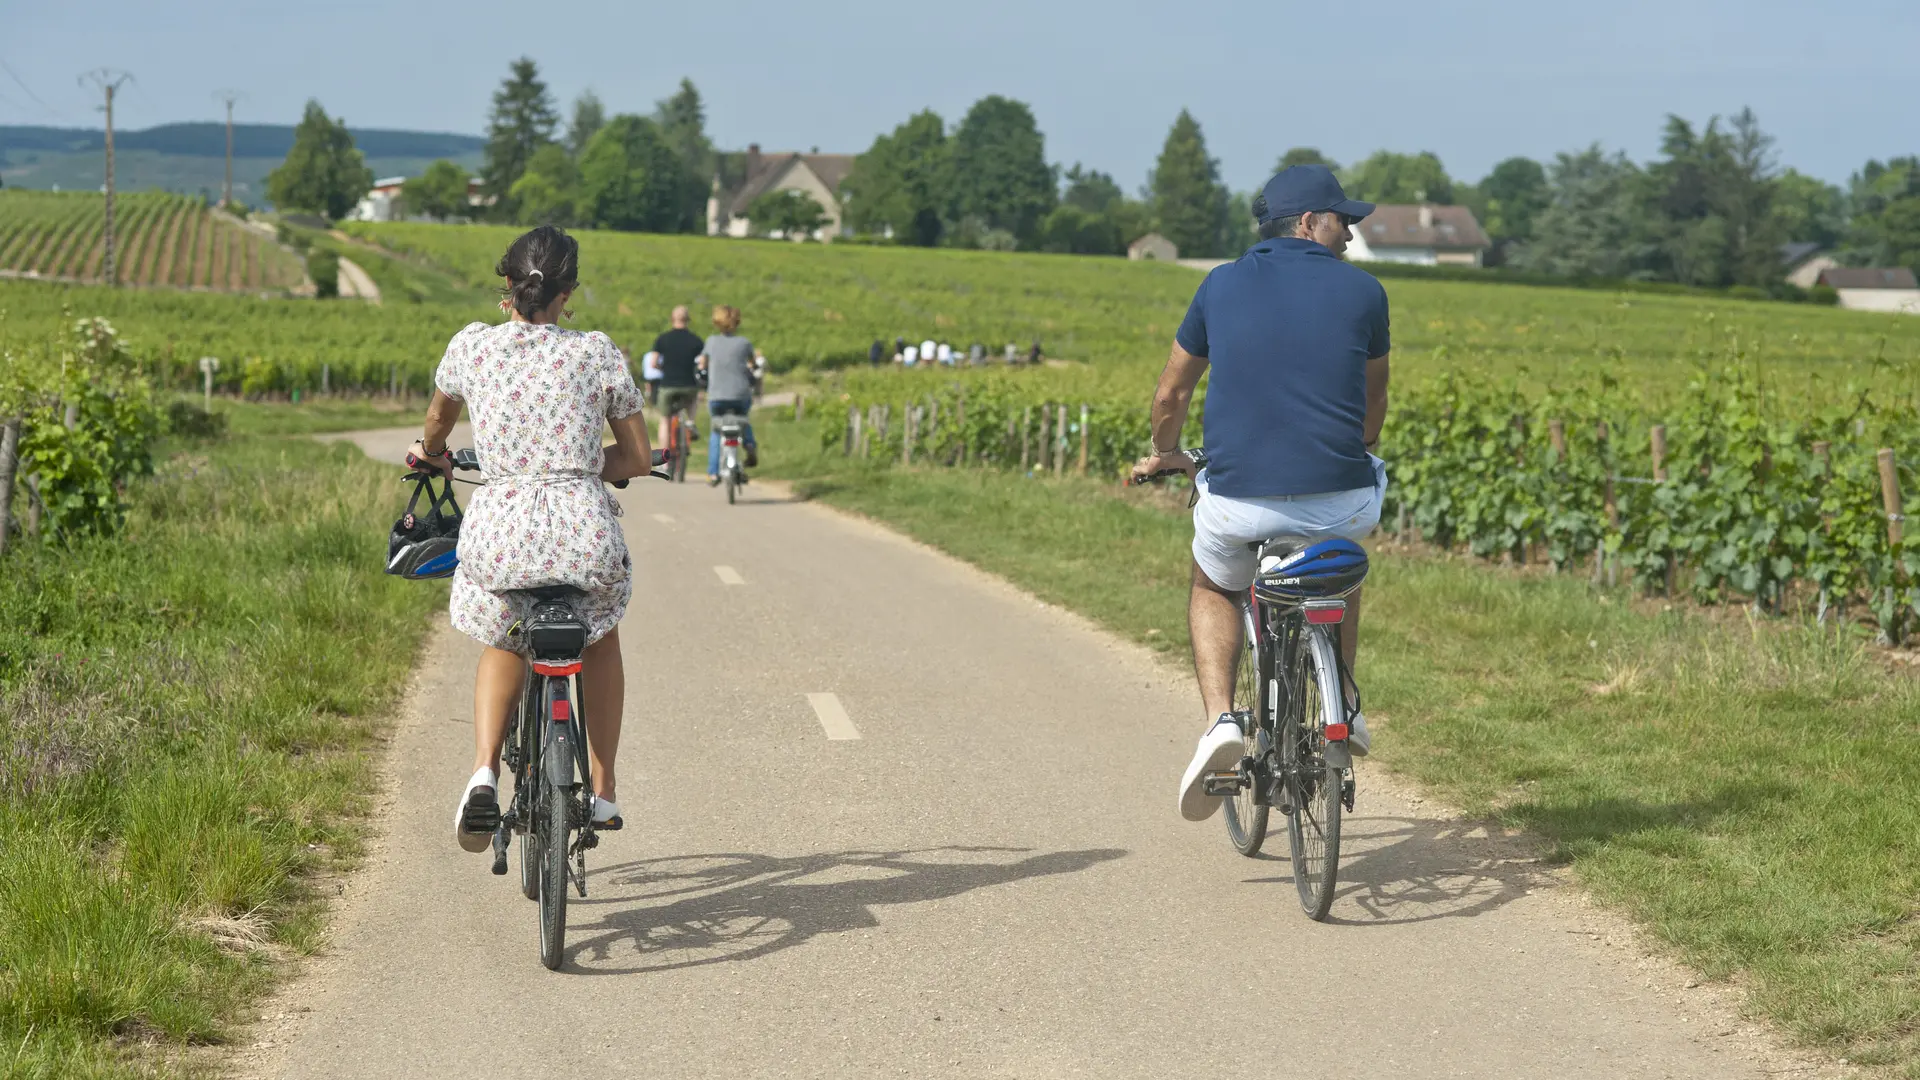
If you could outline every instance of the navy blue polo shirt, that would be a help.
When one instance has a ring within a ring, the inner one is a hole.
[[[1210,491],[1232,497],[1319,494],[1371,487],[1375,480],[1362,437],[1366,406],[1366,360],[1386,355],[1390,349],[1388,303],[1384,288],[1372,275],[1339,259],[1326,247],[1305,239],[1287,238],[1259,242],[1237,261],[1214,268],[1200,285],[1175,339],[1191,355],[1209,358],[1211,371],[1204,407],[1204,442]]]

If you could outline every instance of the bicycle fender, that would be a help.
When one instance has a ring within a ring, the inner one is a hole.
[[[574,757],[575,724],[572,719],[572,707],[565,678],[550,678],[545,696],[546,708],[542,710],[541,766],[546,782],[564,788],[571,787],[575,782]]]

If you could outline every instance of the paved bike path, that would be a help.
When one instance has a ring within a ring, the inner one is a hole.
[[[1253,861],[1230,849],[1218,818],[1196,826],[1176,816],[1174,789],[1198,728],[1192,684],[1145,654],[978,572],[870,525],[751,486],[734,508],[707,487],[643,481],[621,496],[637,588],[622,634],[629,678],[620,793],[629,826],[590,855],[590,897],[572,902],[565,971],[540,968],[534,905],[450,839],[452,806],[470,763],[471,672],[479,647],[438,623],[394,734],[380,840],[346,889],[328,953],[274,1001],[240,1070],[259,1077],[838,1077],[842,1076],[1189,1077],[1245,1074],[1422,1077],[1760,1077],[1789,1063],[1703,991],[1683,991],[1672,969],[1589,935],[1616,933],[1617,923],[1584,911],[1518,844],[1414,809],[1364,766],[1333,918],[1315,925],[1300,913],[1280,831]],[[411,431],[355,435],[376,456],[397,459]]]

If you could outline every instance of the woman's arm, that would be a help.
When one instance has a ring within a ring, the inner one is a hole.
[[[652,469],[652,452],[642,412],[636,411],[630,415],[608,421],[616,443],[605,449],[601,479],[611,482],[647,475]]]
[[[434,461],[445,458],[448,452],[447,441],[460,415],[462,403],[436,388],[430,400],[426,415],[423,438],[416,441],[410,451],[418,458]],[[441,472],[447,471],[447,466],[441,466]]]

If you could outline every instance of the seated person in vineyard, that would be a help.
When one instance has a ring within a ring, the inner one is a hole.
[[[1373,204],[1348,199],[1328,168],[1301,164],[1276,174],[1253,204],[1261,240],[1236,261],[1216,268],[1203,280],[1178,331],[1151,406],[1152,453],[1133,466],[1136,478],[1168,470],[1192,471],[1192,461],[1177,452],[1193,392],[1203,374],[1212,372],[1204,413],[1204,442],[1209,464],[1197,477],[1189,619],[1196,674],[1208,727],[1183,778],[1178,801],[1184,818],[1204,821],[1222,801],[1205,793],[1204,776],[1234,767],[1244,752],[1246,737],[1232,711],[1233,670],[1243,642],[1238,597],[1251,589],[1257,570],[1253,544],[1281,535],[1360,540],[1377,526],[1386,487],[1385,464],[1374,455],[1387,407],[1389,320],[1386,292],[1375,277],[1339,258],[1352,238],[1350,227],[1373,210]],[[1339,644],[1349,674],[1354,670],[1361,594],[1349,596]],[[1350,753],[1368,752],[1368,734],[1349,681]]]
[[[659,441],[662,446],[667,446],[667,421],[675,412],[685,409],[691,415],[698,398],[697,363],[703,344],[702,338],[689,329],[690,315],[688,308],[683,305],[673,308],[670,316],[671,328],[657,337],[652,350],[660,355],[659,406]]]

